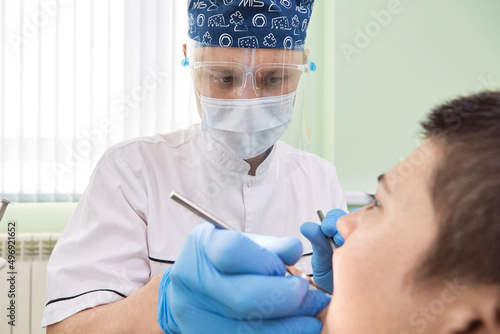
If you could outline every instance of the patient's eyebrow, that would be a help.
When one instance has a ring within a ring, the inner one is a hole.
[[[391,193],[391,189],[390,188],[385,174],[381,174],[380,176],[379,174],[378,180],[379,184],[383,186],[385,189],[387,193]]]

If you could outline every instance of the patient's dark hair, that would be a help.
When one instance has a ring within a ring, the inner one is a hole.
[[[455,278],[464,283],[475,284],[500,285],[500,92],[486,92],[475,95],[456,99],[432,110],[426,121],[422,122],[425,137],[436,140],[441,153],[434,175],[434,182],[431,189],[431,195],[440,228],[436,240],[419,269],[417,278],[426,281],[441,281],[448,278]]]

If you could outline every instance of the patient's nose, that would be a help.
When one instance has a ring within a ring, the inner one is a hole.
[[[337,222],[337,228],[339,232],[343,237],[346,241],[352,233],[356,230],[359,225],[359,221],[361,213],[362,210],[358,210],[358,211],[348,214],[340,218]]]

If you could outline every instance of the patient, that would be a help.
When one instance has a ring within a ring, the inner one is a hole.
[[[426,140],[405,159],[379,178],[378,189],[371,204],[356,212],[342,217],[337,222],[338,230],[345,239],[345,244],[334,252],[333,261],[334,294],[326,314],[322,333],[376,333],[393,334],[432,333],[446,334],[485,333],[500,333],[500,92],[491,92],[458,99],[434,109],[422,124]]]
[[[455,100],[434,110],[423,124],[425,139],[407,158],[379,178],[379,186],[371,204],[354,213],[333,219],[332,210],[325,219],[322,226],[304,224],[315,228],[320,240],[328,244],[322,231],[338,240],[339,232],[345,239],[344,245],[336,250],[332,259],[317,252],[313,256],[313,268],[322,268],[325,263],[329,274],[333,261],[333,295],[331,299],[321,291],[309,291],[307,281],[297,276],[283,277],[286,268],[283,263],[292,264],[302,255],[302,248],[279,239],[272,239],[269,244],[257,244],[242,233],[216,229],[208,223],[200,225],[191,232],[177,261],[166,278],[169,282],[167,293],[177,297],[172,305],[159,299],[158,315],[167,329],[175,326],[179,318],[186,327],[169,333],[209,333],[207,323],[218,326],[220,333],[319,333],[346,334],[412,334],[416,333],[463,334],[500,333],[500,92],[491,92]],[[315,269],[315,278],[323,279],[328,276]],[[202,274],[210,279],[194,280]],[[315,317],[319,311],[323,326]],[[195,317],[200,321],[184,321]],[[331,285],[332,279],[323,280]]]

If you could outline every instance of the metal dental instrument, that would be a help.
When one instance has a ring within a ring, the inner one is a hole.
[[[5,212],[8,205],[9,203],[10,205],[10,201],[5,199],[2,199],[0,209],[0,221],[1,221],[3,217]]]
[[[215,216],[205,210],[185,197],[173,190],[170,195],[171,199],[172,199],[200,217],[211,223],[219,229],[223,229],[236,231],[235,229]],[[288,273],[295,276],[299,276],[307,280],[309,284],[322,291],[330,295],[330,293],[318,285],[306,274],[295,268],[294,266],[285,264]]]
[[[335,242],[333,239],[334,238],[327,237],[327,238],[332,249],[332,251],[334,251],[339,247]],[[325,217],[322,211],[323,210],[317,210],[317,213],[321,223],[322,223]]]
[[[174,191],[172,191],[170,195],[171,199],[177,202],[192,212],[216,226],[217,228],[231,230],[236,230],[221,220],[200,207],[196,204],[180,194]]]
[[[325,217],[322,211],[323,210],[317,210],[318,217],[319,217],[321,223],[323,221]]]
[[[3,217],[7,207],[10,202],[9,200],[3,199],[2,198],[0,209],[0,221],[1,221]],[[7,265],[7,261],[4,259],[0,257],[0,270],[4,268]]]

